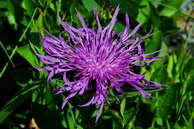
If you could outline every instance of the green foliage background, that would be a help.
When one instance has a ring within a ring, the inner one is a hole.
[[[192,129],[194,121],[194,48],[194,25],[193,4],[191,0],[16,0],[0,0],[0,97],[0,125],[2,129],[18,129],[22,128],[21,124],[28,128],[33,117],[40,129],[143,129],[147,128],[152,129]],[[138,23],[144,23],[141,30],[138,34],[143,36],[150,32],[150,37],[145,39],[144,47],[146,52],[152,52],[160,49],[162,50],[159,54],[160,60],[142,68],[140,72],[142,73],[146,72],[146,78],[160,83],[165,85],[163,89],[148,91],[154,96],[150,99],[145,99],[137,92],[131,89],[126,93],[117,95],[119,100],[110,97],[110,104],[106,104],[101,119],[95,124],[95,115],[98,107],[93,106],[81,108],[76,105],[83,103],[83,99],[88,99],[79,96],[69,102],[65,109],[61,110],[60,108],[64,95],[54,95],[52,86],[64,87],[59,79],[55,79],[51,84],[47,84],[46,80],[47,76],[47,72],[38,72],[36,68],[43,66],[34,53],[44,53],[41,43],[41,37],[46,35],[44,28],[54,35],[58,35],[62,30],[57,17],[58,13],[64,21],[76,27],[81,26],[76,16],[75,8],[79,10],[91,27],[96,25],[92,11],[95,6],[100,13],[101,22],[104,26],[108,24],[117,5],[119,5],[121,9],[115,29],[116,32],[121,32],[124,27],[124,12],[129,13],[132,30]]]

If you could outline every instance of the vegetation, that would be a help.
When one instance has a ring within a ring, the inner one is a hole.
[[[194,59],[194,25],[193,4],[191,0],[94,0],[14,0],[0,0],[0,96],[0,126],[4,129],[36,128],[45,129],[109,129],[143,129],[147,128],[152,129],[190,129],[194,128]],[[52,34],[57,36],[63,30],[57,17],[58,13],[64,21],[73,26],[79,28],[81,25],[76,15],[75,9],[79,10],[82,15],[86,20],[88,25],[92,27],[96,26],[95,18],[93,16],[92,9],[96,8],[100,14],[100,20],[103,26],[107,25],[111,19],[114,11],[119,4],[121,10],[119,14],[117,23],[114,29],[118,33],[124,30],[124,15],[126,11],[130,18],[131,30],[139,23],[144,23],[137,35],[144,36],[149,33],[148,37],[143,37],[145,41],[144,44],[145,53],[152,52],[161,49],[161,52],[157,56],[161,59],[141,68],[137,68],[138,73],[144,73],[147,79],[163,84],[163,88],[155,90],[148,91],[153,97],[149,99],[143,98],[139,93],[132,88],[128,88],[124,94],[115,94],[119,98],[110,97],[110,103],[105,105],[103,113],[99,121],[95,124],[95,118],[98,108],[95,106],[81,107],[77,106],[84,103],[83,99],[88,101],[90,97],[77,96],[70,101],[62,111],[60,108],[63,100],[67,94],[55,95],[53,86],[63,87],[61,79],[57,78],[49,85],[46,80],[48,73],[44,71],[39,72],[37,68],[43,66],[36,55],[36,53],[44,53],[42,46],[42,37],[46,35],[45,29]]]

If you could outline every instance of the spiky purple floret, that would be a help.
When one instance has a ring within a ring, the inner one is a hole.
[[[134,29],[130,34],[128,32],[130,27],[129,22],[128,14],[125,15],[126,26],[123,32],[118,35],[119,38],[113,38],[116,34],[113,30],[119,10],[119,7],[117,7],[111,21],[104,29],[100,24],[98,15],[96,10],[94,10],[94,15],[97,21],[98,29],[96,30],[87,27],[83,18],[77,10],[77,15],[83,27],[78,29],[71,26],[64,22],[60,18],[60,23],[69,34],[66,41],[61,37],[56,37],[52,36],[43,38],[43,46],[48,55],[45,56],[37,54],[41,61],[46,65],[39,70],[45,70],[49,72],[48,78],[48,82],[50,82],[53,76],[57,74],[63,75],[63,79],[65,87],[58,89],[57,94],[62,93],[68,91],[70,94],[65,99],[62,105],[63,109],[69,99],[77,95],[77,94],[82,95],[87,91],[91,91],[91,86],[89,83],[90,80],[95,80],[95,88],[96,90],[94,95],[89,102],[80,106],[87,106],[91,104],[95,104],[100,106],[100,109],[97,115],[96,119],[98,120],[102,112],[103,106],[107,102],[107,97],[108,87],[112,87],[116,89],[119,93],[123,93],[122,87],[124,83],[128,83],[141,93],[142,96],[147,97],[151,95],[142,89],[145,88],[152,89],[161,87],[161,85],[150,81],[145,79],[145,75],[141,74],[134,73],[133,68],[135,66],[141,66],[147,63],[157,60],[157,57],[147,57],[157,52],[145,54],[141,46],[143,40],[134,34],[140,29],[141,24],[137,25]],[[66,74],[71,71],[76,71],[75,81],[70,81]]]

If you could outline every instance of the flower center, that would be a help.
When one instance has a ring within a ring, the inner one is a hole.
[[[80,70],[82,75],[90,76],[91,78],[95,79],[100,78],[98,79],[107,78],[111,75],[115,75],[118,71],[117,66],[118,68],[117,64],[111,63],[109,61],[105,60],[99,60],[95,57],[90,57],[86,59],[81,63],[83,64]]]

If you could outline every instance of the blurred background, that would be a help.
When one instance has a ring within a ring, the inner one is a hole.
[[[194,2],[191,0],[0,0],[0,128],[3,129],[148,129],[194,129],[194,30]],[[110,96],[110,104],[105,105],[103,114],[97,124],[95,122],[95,116],[97,109],[95,106],[91,106],[83,108],[76,106],[83,103],[84,97],[77,96],[68,103],[63,111],[60,107],[65,95],[54,95],[53,86],[64,87],[59,78],[56,78],[51,84],[47,84],[46,80],[47,76],[47,72],[40,72],[35,69],[42,65],[34,53],[44,53],[41,43],[41,38],[46,34],[44,29],[57,36],[63,29],[60,25],[57,16],[59,13],[64,21],[77,28],[81,27],[79,20],[77,19],[75,9],[78,9],[90,27],[96,27],[96,23],[92,11],[94,7],[98,10],[102,25],[105,26],[110,22],[113,12],[119,4],[121,10],[118,17],[118,21],[114,28],[117,33],[123,31],[125,24],[124,15],[126,11],[130,18],[131,30],[139,23],[143,23],[141,29],[137,34],[143,37],[150,32],[149,38],[145,38],[143,45],[146,53],[155,51],[160,49],[162,50],[157,56],[162,59],[137,70],[140,74],[146,72],[146,78],[165,85],[165,88],[149,91],[154,96],[150,99],[145,99],[137,92],[129,88],[128,92],[122,94],[118,94],[118,100]]]

